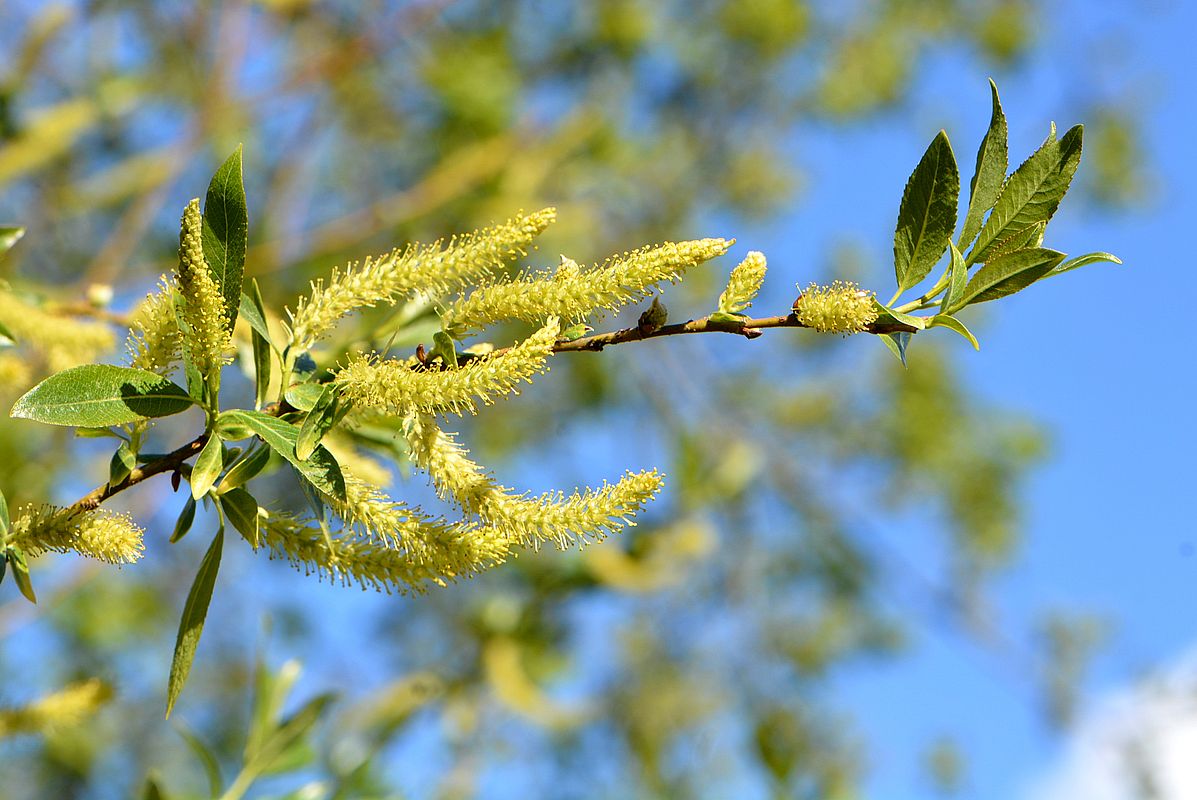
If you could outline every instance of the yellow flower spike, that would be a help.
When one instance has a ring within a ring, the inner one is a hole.
[[[802,324],[822,333],[852,334],[864,331],[877,317],[873,293],[862,290],[853,282],[835,281],[831,286],[809,285],[794,304],[795,315]]]
[[[559,334],[558,320],[550,319],[547,325],[516,346],[501,354],[475,359],[456,369],[438,370],[417,370],[407,363],[391,360],[379,361],[364,355],[355,356],[333,379],[343,398],[355,405],[401,416],[417,413],[476,411],[478,402],[491,405],[497,397],[516,392],[518,385],[547,370],[547,359]]]
[[[73,684],[20,708],[0,710],[0,738],[17,734],[46,733],[75,726],[84,718],[94,713],[112,697],[112,688],[95,678]]]
[[[733,269],[726,288],[719,298],[718,309],[721,313],[735,314],[743,311],[750,306],[760,289],[766,274],[766,259],[760,251],[751,251],[740,264]]]
[[[180,353],[181,339],[175,308],[175,297],[173,288],[164,276],[160,280],[157,291],[148,295],[133,313],[130,322],[130,331],[126,344],[130,366],[155,372],[168,377],[172,371]]]
[[[528,215],[519,215],[503,223],[452,239],[448,244],[414,245],[336,271],[328,281],[313,281],[311,295],[300,300],[294,312],[290,312],[291,346],[298,351],[308,350],[344,317],[355,310],[419,293],[433,297],[458,290],[472,282],[490,275],[503,264],[524,254],[535,238],[556,219],[556,209],[548,208]]]
[[[118,564],[132,563],[139,560],[144,550],[143,537],[144,531],[126,514],[105,509],[87,510],[30,505],[21,508],[13,520],[10,542],[24,550],[28,556],[36,556],[50,551],[63,552],[72,551],[107,563]]]
[[[7,290],[0,289],[0,318],[19,343],[45,355],[47,363],[54,371],[96,361],[102,354],[112,350],[116,338],[108,324],[79,320],[58,314],[53,314]]]
[[[184,334],[184,343],[190,354],[192,362],[202,375],[207,376],[219,370],[226,362],[225,354],[231,346],[230,333],[226,326],[225,302],[220,288],[212,277],[205,261],[202,246],[202,217],[198,199],[193,199],[185,209],[181,222],[178,273],[178,284],[184,300],[182,316],[187,328]]]

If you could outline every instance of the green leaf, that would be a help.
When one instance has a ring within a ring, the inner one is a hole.
[[[973,346],[976,350],[980,349],[979,342],[969,329],[961,322],[954,317],[944,314],[940,314],[931,318],[930,323],[930,327],[945,327],[957,333],[967,339]]]
[[[307,460],[300,460],[295,453],[300,430],[284,421],[261,412],[237,409],[225,412],[222,416],[243,424],[251,429],[276,452],[292,464],[304,479],[321,492],[340,500],[345,498],[344,480],[337,460],[321,445],[316,447]]]
[[[169,539],[169,543],[175,543],[182,539],[189,531],[193,523],[197,505],[196,500],[193,496],[188,496],[184,506],[177,519],[172,534]]]
[[[290,405],[301,411],[312,411],[324,391],[324,385],[311,381],[306,381],[294,384],[285,392],[285,398]]]
[[[224,536],[224,529],[222,524],[204,556],[188,596],[181,619],[169,676],[166,715],[168,719],[188,676],[202,632],[220,563]]]
[[[254,549],[258,549],[260,543],[259,534],[258,502],[249,492],[242,488],[233,488],[220,495],[219,501],[229,521]]]
[[[2,491],[0,491],[0,547],[5,544],[9,535],[11,528],[10,514],[7,501]]]
[[[260,658],[256,661],[254,681],[255,685],[254,696],[246,745],[243,756],[243,762],[249,764],[257,760],[259,752],[273,731],[287,697],[301,673],[300,663],[293,660],[285,662],[274,675]]]
[[[27,561],[23,551],[19,547],[9,546],[6,554],[7,562],[12,567],[14,580],[23,596],[31,603],[36,604],[37,600],[31,581]]]
[[[949,244],[950,257],[949,272],[949,278],[946,290],[940,306],[944,313],[950,314],[954,309],[956,299],[962,296],[967,282],[968,275],[966,266],[962,255],[954,244]]]
[[[202,244],[205,257],[212,275],[221,289],[226,305],[227,327],[231,330],[240,306],[248,228],[247,205],[243,181],[242,146],[239,145],[215,173],[208,188],[204,206]]]
[[[0,255],[2,255],[10,249],[23,237],[25,230],[23,227],[5,226],[0,226]]]
[[[296,445],[296,455],[302,461],[306,461],[310,456],[325,434],[341,421],[349,410],[350,404],[339,397],[333,384],[327,384],[318,400],[302,423]]]
[[[141,795],[141,800],[168,800],[169,796],[161,787],[157,775],[151,775],[146,778]]]
[[[190,483],[192,497],[197,500],[205,496],[215,483],[223,468],[223,443],[219,435],[213,430],[196,460],[191,474]]]
[[[906,353],[912,334],[908,332],[900,332],[881,335],[879,338],[896,358],[902,363],[903,367],[907,367]]]
[[[270,382],[274,353],[277,352],[271,340],[269,330],[265,320],[264,306],[256,278],[251,283],[251,292],[241,294],[241,314],[252,327],[251,339],[254,363],[255,385],[255,408],[259,409],[268,402]]]
[[[990,245],[986,252],[986,260],[993,260],[1002,255],[1016,251],[1041,247],[1046,229],[1046,223],[1040,222],[1022,230],[1017,231],[1002,239]]]
[[[1053,134],[1009,178],[987,221],[982,228],[966,263],[984,263],[997,256],[996,245],[1037,224],[1048,222],[1064,197],[1080,162],[1082,147],[1083,127],[1079,125],[1072,128],[1058,141]]]
[[[1045,277],[1052,277],[1091,264],[1105,262],[1121,265],[1123,263],[1119,257],[1107,252],[1095,252],[1073,258],[1063,262],[1051,270]]]
[[[233,465],[222,480],[217,492],[221,493],[246,484],[260,473],[269,462],[271,450],[267,447],[256,447],[248,452],[244,457]]]
[[[136,465],[136,457],[130,447],[128,442],[122,441],[113,455],[110,461],[108,482],[110,486],[116,486],[125,480]]]
[[[1000,103],[996,84],[990,79],[992,98],[992,111],[990,124],[978,150],[974,175],[970,184],[970,201],[959,239],[959,246],[963,248],[968,246],[980,231],[985,214],[994,206],[1000,196],[1008,165],[1008,125]]]
[[[210,797],[216,798],[222,793],[223,783],[218,761],[211,750],[198,735],[182,723],[177,721],[174,725],[176,731],[184,740],[203,765],[209,786]]]
[[[16,338],[6,326],[0,321],[0,346],[11,346],[16,344]]]
[[[444,331],[438,331],[433,334],[433,347],[428,355],[429,359],[435,357],[439,357],[445,365],[451,368],[456,368],[458,365],[458,358],[455,343],[452,337]]]
[[[153,417],[163,417],[186,411],[193,402],[185,390],[165,378],[146,370],[108,365],[84,365],[60,372],[44,380],[20,398],[10,412],[10,416],[50,424],[95,428],[126,424]]]
[[[295,750],[303,744],[303,740],[323,714],[324,710],[334,699],[334,694],[326,693],[317,696],[299,708],[296,712],[280,723],[267,736],[246,768],[258,774],[268,773],[297,765],[294,756]]]
[[[881,303],[874,297],[874,308],[878,314],[876,322],[887,323],[899,323],[907,325],[917,330],[923,330],[926,326],[926,319],[921,317],[897,311],[886,306]]]
[[[968,283],[963,294],[953,305],[958,308],[1003,297],[1019,291],[1044,276],[1063,260],[1064,254],[1051,249],[1035,248],[1006,254],[995,259],[978,271]]]
[[[900,207],[894,241],[895,264],[898,287],[903,291],[913,287],[924,279],[942,255],[950,240],[956,221],[959,190],[959,175],[953,152],[945,132],[941,130],[929,146],[907,182]]]

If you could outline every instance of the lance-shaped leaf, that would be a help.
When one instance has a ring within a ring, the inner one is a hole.
[[[341,501],[346,497],[344,479],[337,461],[324,446],[317,446],[306,460],[300,460],[295,453],[300,430],[284,421],[261,412],[237,409],[225,412],[221,416],[222,420],[241,424],[250,429],[275,451],[294,466],[301,476],[320,491]]]
[[[975,336],[964,324],[954,317],[944,314],[940,314],[931,318],[929,327],[944,327],[957,333],[971,343],[977,351],[980,349],[979,343]]]
[[[1051,270],[1045,277],[1052,277],[1090,264],[1106,262],[1120,265],[1123,263],[1119,257],[1107,252],[1095,252],[1072,258],[1063,262]]]
[[[251,281],[250,292],[243,292],[241,296],[241,315],[248,323],[253,331],[251,335],[255,380],[255,406],[259,409],[267,403],[274,354],[275,350],[265,318],[264,305],[256,279]]]
[[[222,494],[219,501],[228,520],[255,550],[259,547],[259,529],[258,504],[255,498],[247,491],[241,488],[233,488]]]
[[[897,333],[884,334],[878,337],[892,354],[901,362],[904,368],[907,366],[906,353],[913,334],[906,332],[895,332]]]
[[[160,375],[141,369],[108,365],[84,365],[60,372],[41,382],[18,400],[11,411],[11,416],[50,424],[97,428],[126,424],[149,418],[169,416],[186,410],[194,403],[185,390]]]
[[[226,474],[218,488],[218,493],[222,493],[234,488],[244,485],[259,474],[268,465],[271,449],[267,447],[259,447],[250,450],[247,454],[233,465]]]
[[[985,213],[991,209],[999,198],[1008,167],[1008,125],[1000,103],[996,84],[990,79],[992,98],[992,111],[990,124],[978,150],[974,175],[970,184],[970,201],[959,239],[959,248],[967,247],[977,235],[981,229]]]
[[[296,445],[296,454],[299,459],[305,461],[309,458],[325,434],[343,419],[350,409],[351,404],[340,397],[334,385],[327,383],[321,395],[301,425]]]
[[[194,497],[188,496],[185,503],[184,507],[177,518],[173,532],[169,539],[169,543],[174,543],[180,540],[188,533],[194,521],[196,510],[196,501]]]
[[[37,600],[35,592],[32,585],[25,554],[20,548],[10,545],[6,553],[7,563],[12,566],[14,580],[23,596],[30,602],[36,604]]]
[[[1069,130],[1059,141],[1052,133],[1039,149],[1020,166],[1008,180],[988,219],[985,223],[967,260],[967,264],[984,263],[997,255],[1001,243],[1037,224],[1049,222],[1066,193],[1079,164],[1082,150],[1083,126],[1078,125]]]
[[[1006,254],[995,259],[978,271],[968,283],[962,296],[953,304],[958,308],[1003,297],[1014,293],[1043,277],[1064,259],[1065,254],[1051,249],[1035,248]]]
[[[23,237],[25,231],[24,227],[4,226],[0,226],[0,255],[4,254]]]
[[[128,442],[122,441],[110,460],[109,471],[109,486],[118,486],[131,472],[136,465],[136,456],[132,451]]]
[[[212,432],[196,460],[190,478],[190,484],[192,496],[196,501],[205,496],[215,483],[223,467],[223,444],[220,437],[216,432]]]
[[[225,301],[227,327],[231,330],[241,304],[243,273],[247,243],[248,222],[246,198],[243,181],[242,150],[240,144],[215,173],[208,188],[204,206],[202,243],[205,259]]]
[[[946,249],[955,226],[959,191],[959,175],[954,155],[945,132],[941,130],[930,145],[907,182],[900,207],[894,241],[895,270],[899,289],[904,291],[916,285],[926,277]]]
[[[203,629],[221,559],[224,531],[223,522],[202,561],[186,601],[178,633],[169,676],[166,715],[168,719],[188,676]]]
[[[943,313],[950,314],[957,305],[957,299],[963,295],[968,278],[967,269],[962,255],[954,244],[949,244],[950,258],[948,281],[945,293],[940,305]]]

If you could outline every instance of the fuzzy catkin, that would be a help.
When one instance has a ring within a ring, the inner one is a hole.
[[[821,333],[851,334],[865,331],[869,325],[877,319],[878,314],[872,293],[861,289],[856,283],[835,281],[831,286],[822,286],[812,284],[805,289],[794,305],[795,315],[802,324]]]
[[[751,251],[740,264],[735,267],[730,275],[727,286],[720,296],[717,307],[720,312],[733,314],[741,312],[748,308],[762,286],[766,272],[766,259],[760,251]]]
[[[563,259],[562,266],[555,273],[531,273],[513,280],[480,287],[451,306],[445,314],[449,324],[463,331],[477,330],[493,323],[508,320],[539,322],[554,316],[574,323],[599,310],[614,310],[645,298],[658,283],[676,280],[692,267],[725,253],[734,241],[717,238],[708,238],[639,249],[590,270],[584,270],[571,260]]]
[[[175,308],[175,292],[164,275],[160,280],[157,291],[148,295],[132,314],[129,325],[130,330],[126,343],[130,366],[155,372],[164,376],[170,375],[180,354],[182,339]]]
[[[44,505],[29,505],[21,508],[13,519],[10,541],[32,557],[49,551],[64,552],[71,551],[111,564],[133,563],[140,558],[144,550],[143,537],[144,531],[126,514],[105,509],[85,510]]]
[[[192,362],[201,374],[207,376],[219,370],[226,362],[225,354],[231,346],[230,332],[226,325],[226,312],[224,299],[219,287],[209,271],[202,249],[202,217],[198,199],[193,199],[186,208],[182,217],[180,232],[179,263],[177,274],[179,288],[183,298],[182,318],[185,325],[183,340]]]
[[[85,717],[95,712],[112,697],[111,688],[95,677],[89,680],[69,685],[60,690],[19,708],[0,709],[0,738],[17,734],[44,733],[76,726]]]
[[[300,352],[309,349],[344,317],[355,310],[413,295],[418,292],[434,297],[457,290],[488,276],[508,261],[525,254],[528,247],[556,218],[556,209],[548,208],[527,215],[521,214],[503,223],[452,239],[446,244],[414,245],[337,270],[328,281],[314,281],[310,295],[300,300],[294,312],[290,312],[291,346]]]
[[[491,404],[497,397],[516,392],[518,385],[547,370],[547,361],[559,332],[558,320],[550,319],[546,325],[524,341],[502,354],[475,359],[458,368],[443,370],[419,370],[406,363],[392,360],[379,361],[364,355],[355,356],[333,379],[342,397],[356,405],[403,417],[411,413],[451,412],[460,414],[464,411],[476,412],[478,403]]]
[[[102,323],[82,321],[58,314],[53,314],[7,290],[0,289],[0,319],[21,345],[27,345],[33,350],[42,354],[51,370],[57,371],[81,364],[94,362],[101,355],[111,350],[115,343],[115,337],[110,327]]]

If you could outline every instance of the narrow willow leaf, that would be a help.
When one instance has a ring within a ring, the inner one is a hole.
[[[1095,252],[1073,258],[1063,262],[1051,270],[1045,277],[1052,277],[1091,264],[1105,262],[1119,265],[1123,263],[1119,257],[1107,252]]]
[[[1048,222],[1064,197],[1080,162],[1084,127],[1078,125],[1069,130],[1061,139],[1056,140],[1053,133],[1036,152],[1023,163],[1007,181],[967,260],[967,264],[984,263],[996,256],[991,247],[1016,233],[1041,222]]]
[[[188,596],[181,619],[169,675],[166,714],[168,719],[187,679],[203,629],[221,559],[224,535],[223,522],[204,556]]]
[[[21,593],[30,603],[37,604],[37,599],[31,581],[27,561],[23,551],[18,547],[10,546],[7,551],[7,563],[12,566],[13,577]]]
[[[128,443],[123,441],[114,453],[110,461],[108,482],[110,486],[117,486],[126,479],[136,465],[136,458]]]
[[[969,329],[961,322],[954,317],[944,314],[940,314],[931,318],[930,323],[930,327],[945,327],[957,333],[962,336],[970,342],[976,350],[980,349],[979,342]]]
[[[249,492],[242,488],[232,488],[220,496],[219,501],[229,521],[255,550],[260,546],[259,531],[258,502]]]
[[[16,338],[6,326],[0,321],[0,346],[11,346],[16,344]]]
[[[10,515],[7,501],[2,491],[0,491],[0,547],[7,541],[11,527]]]
[[[296,446],[296,456],[305,462],[319,444],[324,435],[343,419],[351,404],[342,400],[332,384],[327,384],[318,400],[306,417],[300,428]]]
[[[301,476],[321,492],[340,500],[345,498],[344,479],[336,459],[321,445],[317,446],[307,460],[300,460],[296,455],[295,449],[299,436],[299,429],[284,421],[260,412],[237,409],[225,412],[222,416],[243,424],[251,429],[276,452],[293,465]]]
[[[969,282],[956,306],[960,308],[1013,294],[1044,276],[1063,260],[1064,254],[1051,249],[1036,248],[1006,254],[993,260],[977,272]]]
[[[250,293],[242,293],[241,313],[251,326],[252,331],[251,335],[255,380],[255,408],[260,409],[268,402],[271,375],[274,355],[277,351],[273,344],[265,318],[264,305],[256,279],[252,279]]]
[[[293,384],[285,393],[285,398],[289,404],[297,410],[310,412],[315,406],[324,391],[324,385],[311,381],[307,381]]]
[[[899,323],[907,325],[917,330],[923,330],[926,326],[926,322],[925,318],[897,311],[882,304],[874,298],[873,301],[877,316],[875,322],[888,323]]]
[[[2,255],[12,248],[23,236],[25,232],[24,227],[0,226],[0,255]]]
[[[223,786],[223,781],[217,759],[209,747],[203,742],[201,738],[185,725],[180,722],[174,723],[176,731],[183,739],[202,764],[208,781],[210,796],[215,799],[221,795]]]
[[[190,480],[191,492],[194,499],[199,500],[209,492],[219,476],[223,467],[223,443],[219,435],[213,430],[198,456],[193,467]]]
[[[84,365],[60,372],[44,380],[19,399],[10,412],[11,416],[49,424],[95,428],[126,424],[149,418],[169,416],[187,410],[193,402],[185,390],[160,375],[145,370],[109,365]]]
[[[279,669],[277,674],[271,672],[260,658],[256,661],[254,680],[255,687],[250,719],[250,725],[242,762],[247,764],[255,762],[262,747],[274,730],[283,706],[290,692],[301,673],[300,663],[294,660],[285,662]]]
[[[912,334],[906,332],[883,334],[879,338],[887,348],[902,364],[904,368],[907,366],[906,353]]]
[[[985,214],[994,206],[1000,195],[1008,167],[1008,125],[1000,103],[996,85],[991,78],[992,111],[990,124],[978,150],[974,175],[970,184],[970,201],[959,239],[959,247],[966,248],[980,232]]]
[[[176,521],[173,532],[169,539],[169,543],[175,543],[182,539],[189,531],[194,521],[197,505],[195,497],[188,496],[186,500],[185,504]]]
[[[239,309],[242,292],[243,271],[247,244],[248,222],[246,198],[243,184],[242,149],[239,145],[214,174],[207,191],[204,208],[202,244],[205,258],[225,300],[227,327],[231,330]]]
[[[336,696],[331,693],[324,693],[309,701],[275,727],[256,750],[254,758],[246,765],[247,769],[259,774],[278,771],[287,766],[295,766],[294,753],[296,748],[302,745],[304,739],[321,717],[327,707]]]
[[[962,255],[955,245],[949,243],[950,259],[948,284],[940,306],[944,313],[951,314],[955,306],[957,298],[962,297],[967,281],[968,275],[966,266]]]
[[[1046,223],[1040,222],[1027,228],[1013,233],[999,241],[991,244],[986,253],[987,260],[992,260],[1002,255],[1016,251],[1041,247],[1046,229]]]
[[[222,480],[217,493],[222,493],[246,484],[260,473],[268,465],[271,451],[269,447],[256,447],[251,450],[240,460],[233,465]]]
[[[904,291],[918,284],[927,276],[946,248],[955,227],[959,192],[959,175],[954,155],[945,132],[941,130],[929,146],[907,182],[900,207],[894,241],[895,265],[898,287]]]

